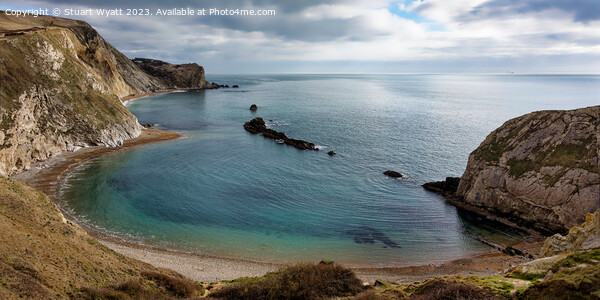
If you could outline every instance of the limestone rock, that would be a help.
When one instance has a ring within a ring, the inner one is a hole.
[[[479,208],[513,221],[548,233],[565,232],[582,222],[587,214],[600,208],[600,188],[599,149],[600,129],[599,125],[600,105],[569,111],[543,111],[531,113],[508,121],[488,135],[478,148],[470,154],[466,170],[460,180],[456,195],[464,204]]]
[[[194,63],[188,64],[181,64],[177,65],[154,59],[140,58],[136,58],[132,60],[134,63],[148,74],[156,78],[161,82],[163,86],[171,88],[186,88],[193,89],[214,88],[212,84],[207,83],[205,79],[205,72],[203,67]],[[223,86],[217,85],[217,87],[225,87]]]
[[[600,209],[593,214],[588,214],[586,217],[586,221],[580,226],[573,227],[565,237],[559,234],[555,234],[554,236],[547,238],[541,251],[541,255],[545,257],[563,253],[567,251],[573,251],[586,250],[600,247]]]
[[[122,145],[124,140],[138,136],[142,129],[136,118],[124,106],[118,97],[134,94],[141,94],[169,88],[179,87],[180,83],[192,87],[204,85],[204,71],[197,65],[174,66],[173,76],[154,77],[141,70],[137,65],[109,44],[86,22],[41,15],[37,17],[29,16],[19,17],[0,14],[0,64],[0,176],[9,176],[29,168],[33,162],[47,159],[64,151],[75,151],[81,148],[96,145],[115,147]]]

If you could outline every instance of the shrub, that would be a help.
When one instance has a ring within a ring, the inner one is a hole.
[[[439,279],[435,279],[428,282],[417,288],[411,295],[410,299],[455,299],[476,300],[481,299],[489,300],[506,299],[497,295],[490,290],[467,284],[458,282]]]
[[[364,290],[361,282],[352,271],[336,264],[298,264],[280,271],[269,274],[261,279],[256,281],[247,281],[233,284],[211,294],[210,297],[229,299],[319,299],[335,297],[344,297],[356,295]]]
[[[148,279],[154,281],[158,285],[163,288],[164,288],[167,293],[175,297],[184,298],[193,296],[198,291],[199,287],[193,284],[191,281],[157,272],[143,271],[142,276]]]

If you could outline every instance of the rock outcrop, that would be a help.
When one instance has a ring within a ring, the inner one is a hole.
[[[460,178],[456,177],[446,177],[446,180],[442,181],[432,182],[426,183],[422,185],[424,189],[446,195],[453,196],[457,191],[460,180]]]
[[[252,111],[254,111],[258,110],[258,108],[256,104],[252,104],[249,109]]]
[[[548,233],[562,233],[584,221],[586,215],[600,208],[600,190],[599,149],[600,129],[599,124],[600,106],[567,111],[543,111],[531,113],[508,121],[488,135],[478,148],[470,154],[467,167],[460,180],[456,193],[457,200],[466,206],[483,210],[512,221]]]
[[[600,209],[593,214],[588,214],[586,217],[586,221],[580,226],[573,227],[566,236],[564,236],[557,234],[546,239],[541,251],[541,256],[546,257],[555,255],[570,251],[574,251],[587,250],[596,248],[600,248]]]
[[[143,58],[135,58],[132,61],[145,72],[153,77],[157,78],[163,86],[173,88],[198,89],[206,89],[224,87],[215,83],[210,83],[206,82],[204,68],[195,63],[185,64],[172,64],[158,60]]]
[[[149,75],[107,42],[86,22],[47,16],[14,17],[0,12],[0,176],[8,176],[29,168],[33,162],[46,159],[65,151],[74,151],[80,148],[93,145],[120,146],[124,140],[138,136],[142,129],[136,118],[123,106],[119,98],[129,95],[146,93],[176,87],[193,87],[205,85],[203,69],[195,64],[182,67],[175,66],[179,71],[164,78]]]
[[[256,134],[262,134],[264,137],[276,140],[279,140],[286,144],[302,150],[314,150],[318,151],[314,144],[306,141],[288,138],[283,132],[278,132],[274,130],[267,128],[264,120],[260,117],[256,117],[250,121],[246,122],[243,126],[245,130],[251,133]]]

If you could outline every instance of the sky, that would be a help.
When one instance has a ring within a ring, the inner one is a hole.
[[[130,58],[143,57],[159,59],[174,63],[195,62],[205,67],[208,73],[236,74],[241,73],[511,73],[600,73],[600,0],[407,0],[399,1],[377,0],[226,0],[149,1],[25,0],[14,1],[0,0],[0,9],[58,8],[64,18],[66,9],[93,9],[92,15],[69,17],[86,21],[96,28],[105,39]],[[174,8],[205,9],[208,15],[211,8],[237,10],[273,10],[276,14],[267,16],[214,15],[174,16],[157,16],[157,11]],[[128,9],[147,9],[153,16],[100,16],[94,9],[107,9],[121,8],[126,15]]]

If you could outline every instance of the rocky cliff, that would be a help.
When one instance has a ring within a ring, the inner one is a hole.
[[[455,195],[462,204],[481,209],[542,231],[552,233],[563,233],[584,221],[587,213],[591,213],[600,208],[600,182],[599,151],[600,129],[599,124],[600,106],[567,111],[543,111],[531,113],[508,121],[488,135],[478,148],[470,154],[466,170],[461,178]]]
[[[86,22],[45,16],[33,17],[12,17],[0,12],[0,105],[0,176],[7,176],[28,168],[34,161],[46,159],[64,151],[74,151],[81,147],[95,145],[118,146],[126,139],[138,136],[142,129],[137,120],[122,104],[119,98],[128,95],[139,94],[171,88],[194,87],[204,84],[204,70],[197,65],[175,68],[180,70],[165,78],[149,75],[107,42]]]
[[[143,58],[136,58],[131,60],[140,68],[148,74],[159,79],[162,85],[174,88],[186,88],[195,89],[212,88],[211,84],[206,82],[204,68],[194,63],[186,64],[171,64],[158,60]]]

